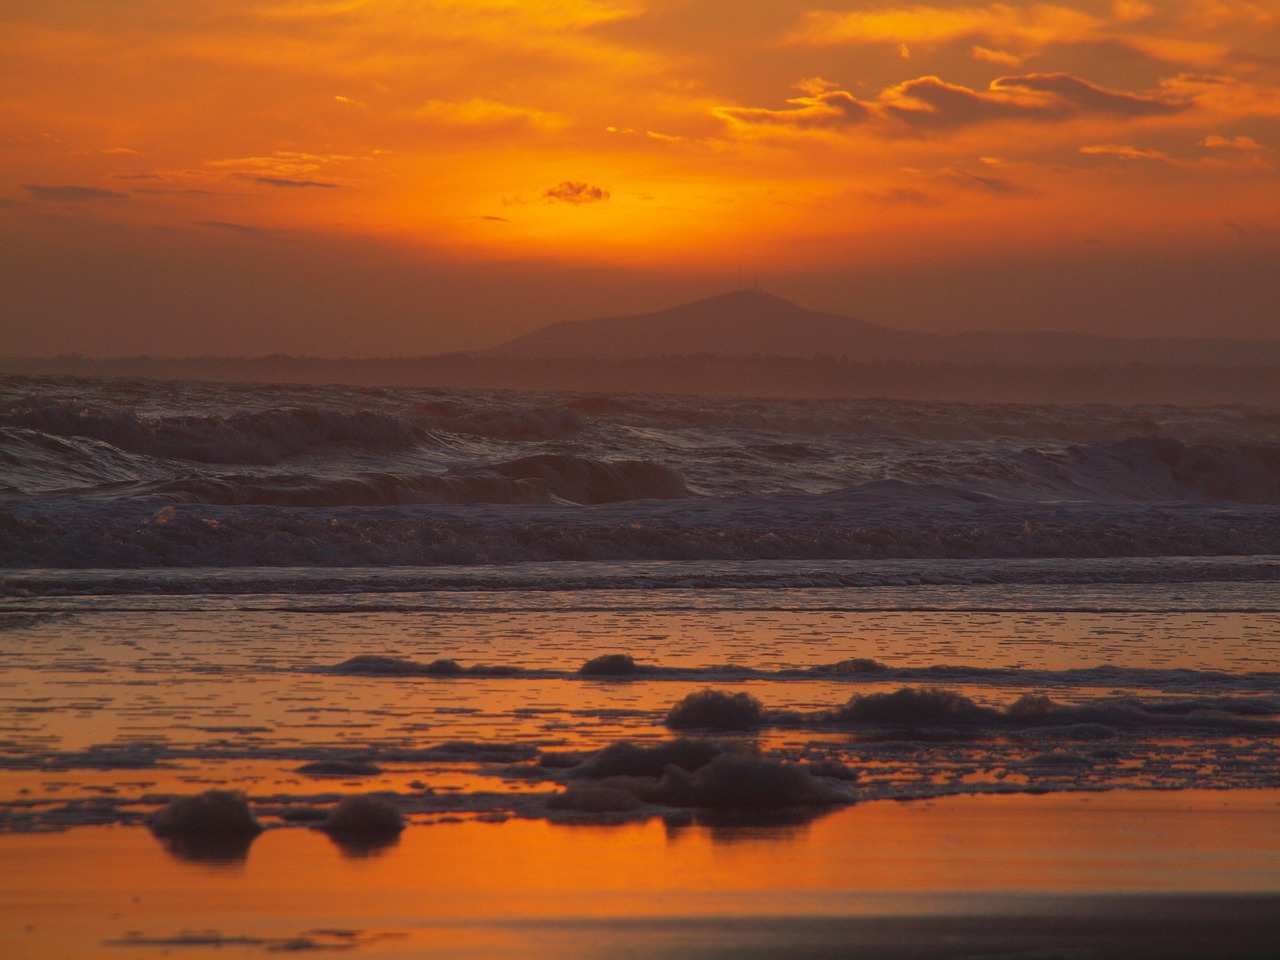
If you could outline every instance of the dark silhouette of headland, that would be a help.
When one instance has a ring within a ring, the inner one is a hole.
[[[1092,364],[1102,363],[1199,364],[1231,366],[1280,365],[1280,342],[1220,339],[1138,339],[1101,337],[1069,332],[1008,332],[976,331],[942,334],[897,329],[842,315],[810,310],[784,299],[753,289],[741,289],[652,313],[556,323],[514,339],[485,353],[489,356],[548,359],[578,357],[621,359],[700,354],[733,357],[763,356],[793,358],[827,356],[858,361],[889,361],[909,363]]]
[[[983,402],[1247,403],[1280,404],[1280,341],[1216,339],[1133,339],[1064,332],[966,332],[943,334],[897,329],[854,318],[812,310],[755,289],[741,289],[651,313],[555,323],[483,351],[414,357],[330,358],[285,356],[93,359],[78,356],[0,358],[0,373],[71,376],[109,376],[191,380],[318,383],[419,387],[598,392],[667,393],[775,397],[856,397]]]

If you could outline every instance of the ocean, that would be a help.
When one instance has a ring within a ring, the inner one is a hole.
[[[749,956],[958,956],[967,954],[1195,957],[1215,923],[1271,938],[1280,897],[1280,407],[957,404],[875,400],[784,400],[5,377],[0,389],[0,856],[12,862],[0,937],[10,956],[245,955],[289,949],[349,949],[376,956]],[[254,839],[153,836],[157,813],[206,790],[241,791],[265,833]],[[354,839],[317,830],[347,796],[370,794],[399,811],[408,828]]]

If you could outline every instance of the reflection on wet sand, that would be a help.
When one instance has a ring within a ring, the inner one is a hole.
[[[120,944],[179,950],[182,957],[214,956],[209,936],[251,938],[252,956],[327,930],[360,931],[347,945],[362,955],[393,958],[502,956],[504,950],[535,958],[633,956],[940,957],[987,953],[1095,957],[1193,957],[1218,933],[1238,957],[1266,957],[1280,931],[1280,791],[1254,791],[962,797],[904,803],[881,801],[848,807],[805,823],[649,822],[590,826],[519,820],[412,825],[377,857],[359,856],[309,829],[269,829],[252,841],[252,854],[233,863],[192,856],[133,828],[80,828],[53,835],[0,837],[0,899],[9,906],[0,922],[0,943],[21,948],[7,957],[121,957]]]

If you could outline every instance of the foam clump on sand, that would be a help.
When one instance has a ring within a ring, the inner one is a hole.
[[[852,799],[844,791],[816,776],[808,766],[763,757],[742,745],[708,740],[682,738],[647,748],[624,741],[610,745],[569,771],[569,782],[566,791],[549,799],[548,809],[595,813],[627,813],[653,806],[716,810],[771,809],[847,803]]]
[[[890,668],[873,659],[863,658],[851,658],[827,664],[821,664],[808,668],[807,673],[818,676],[846,676],[888,672]]]
[[[1164,700],[1129,697],[1104,697],[1076,704],[1061,704],[1041,694],[1024,694],[1006,707],[988,707],[952,690],[903,687],[895,692],[852,696],[846,703],[831,710],[810,714],[774,714],[771,719],[796,723],[818,723],[960,727],[964,726],[1016,731],[1023,736],[1056,736],[1068,739],[1112,739],[1122,730],[1202,731],[1222,735],[1280,731],[1280,699],[1267,697],[1198,697]]]
[[[315,777],[374,776],[383,773],[382,768],[372,762],[356,760],[340,760],[336,759],[309,762],[298,768],[296,772]]]
[[[353,795],[345,798],[317,828],[335,837],[372,838],[389,838],[397,836],[407,826],[404,816],[396,806],[383,798],[371,795]]]
[[[155,813],[148,826],[157,837],[166,838],[235,839],[255,836],[263,830],[253,815],[244,795],[239,791],[210,790],[198,795],[176,799]]]
[[[1105,735],[1107,729],[1118,727],[1149,728],[1217,729],[1225,731],[1268,731],[1278,729],[1272,718],[1280,714],[1280,699],[1264,697],[1200,697],[1165,700],[1144,700],[1132,697],[1105,697],[1078,704],[1061,704],[1041,694],[1026,694],[1004,708],[985,707],[952,690],[904,687],[895,692],[855,696],[829,714],[837,722],[952,724],[979,724],[1020,728],[1039,726],[1076,727],[1084,734]]]
[[[584,663],[579,669],[579,675],[585,677],[610,677],[627,676],[635,674],[640,669],[633,658],[627,654],[605,654],[594,658]]]
[[[689,771],[701,768],[723,753],[747,748],[734,744],[729,744],[714,740],[682,737],[651,746],[641,746],[628,741],[618,741],[600,750],[569,770],[569,776],[574,779],[601,779],[613,776],[661,776],[667,768],[673,766]]]
[[[452,659],[442,658],[426,663],[383,654],[359,654],[330,667],[321,668],[322,672],[346,676],[373,677],[461,677],[468,676],[491,677],[504,677],[520,675],[525,672],[521,667],[477,664],[465,667]]]
[[[363,654],[354,656],[331,668],[331,672],[340,674],[366,676],[444,676],[457,675],[463,673],[463,668],[454,661],[443,659],[426,664],[387,655],[375,654]]]
[[[746,692],[728,693],[709,688],[689,695],[672,707],[665,718],[665,725],[672,729],[698,729],[751,730],[760,728],[766,722],[766,711],[758,699]]]
[[[752,807],[785,807],[835,803],[848,798],[817,778],[804,765],[733,753],[724,753],[691,774],[674,768],[665,772],[659,785],[661,794],[668,804],[717,809]]]
[[[999,718],[998,711],[981,706],[969,698],[950,690],[904,687],[894,692],[857,695],[833,712],[832,719],[838,722],[899,723],[971,723]]]
[[[546,807],[550,810],[561,810],[585,813],[629,813],[643,810],[647,804],[634,791],[624,786],[590,782],[571,782],[564,792],[548,798]]]

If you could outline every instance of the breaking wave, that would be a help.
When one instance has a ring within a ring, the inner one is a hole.
[[[127,453],[105,442],[84,438],[61,437],[24,428],[0,427],[0,492],[27,494],[64,490],[70,488],[98,488],[135,482],[163,474],[163,468],[150,464],[146,458]]]
[[[11,567],[310,566],[405,566],[577,561],[734,561],[1234,556],[1280,554],[1280,414],[1271,409],[937,404],[880,400],[774,401],[685,397],[586,396],[415,390],[0,378],[0,564]]]
[[[557,440],[574,436],[584,429],[586,423],[576,410],[564,407],[541,405],[531,407],[492,401],[478,405],[474,398],[460,399],[440,399],[417,405],[413,410],[415,418],[439,431],[505,441],[527,442]]]
[[[145,417],[132,411],[65,401],[47,401],[34,396],[11,399],[0,404],[0,424],[36,431],[55,437],[94,439],[126,452],[199,463],[271,465],[291,456],[351,448],[377,450],[405,449],[426,441],[429,433],[390,414],[367,410],[348,411],[334,408],[308,407],[246,411],[215,415],[197,414]]]
[[[1048,496],[1103,501],[1126,500],[1156,501],[1184,499],[1259,502],[1280,502],[1280,444],[1185,443],[1171,438],[1135,437],[1112,443],[1069,447],[1051,452],[1032,449],[992,463],[977,471],[977,481],[990,480],[993,489],[1014,497]]]
[[[680,427],[714,431],[744,431],[809,438],[896,437],[927,441],[979,441],[997,438],[1026,441],[1062,440],[1078,444],[1106,444],[1137,436],[1159,436],[1191,442],[1213,442],[1227,438],[1244,443],[1274,439],[1280,418],[1271,408],[1239,406],[1196,409],[1166,405],[1036,404],[1017,403],[987,404],[868,399],[804,401],[607,395],[573,398],[565,406],[588,418],[602,418],[649,427]]]
[[[308,507],[236,505],[77,502],[0,504],[0,534],[7,545],[0,562],[10,567],[299,566],[421,566],[566,561],[956,559],[1280,555],[1280,517],[1272,507],[1257,504],[1207,509],[1200,506],[998,505],[976,512],[947,505],[888,510],[879,505],[813,500],[727,504],[695,499],[615,503],[574,510],[536,504],[545,489],[520,487],[536,478],[464,481],[461,490],[527,494],[526,505],[504,506],[500,501],[479,516],[464,505]],[[644,465],[613,486],[593,486],[613,471],[585,468],[583,484],[561,491],[589,502],[610,495],[670,496],[677,482],[663,470]],[[224,499],[232,502],[247,495],[245,488],[203,480],[191,483],[195,493],[170,492],[170,499]],[[274,492],[293,503],[333,496],[333,487]],[[390,492],[356,483],[355,495],[386,497]],[[696,582],[699,572],[691,570],[676,580]],[[450,487],[432,480],[433,494]],[[655,477],[647,487],[636,478]]]
[[[308,508],[444,504],[549,504],[557,502],[587,504],[684,496],[688,493],[680,476],[668,466],[646,461],[604,462],[575,457],[546,455],[498,464],[474,473],[451,471],[442,475],[413,475],[370,473],[341,477],[317,477],[304,474],[255,476],[247,475],[191,476],[135,487],[130,494],[154,497],[174,504],[245,505]]]

